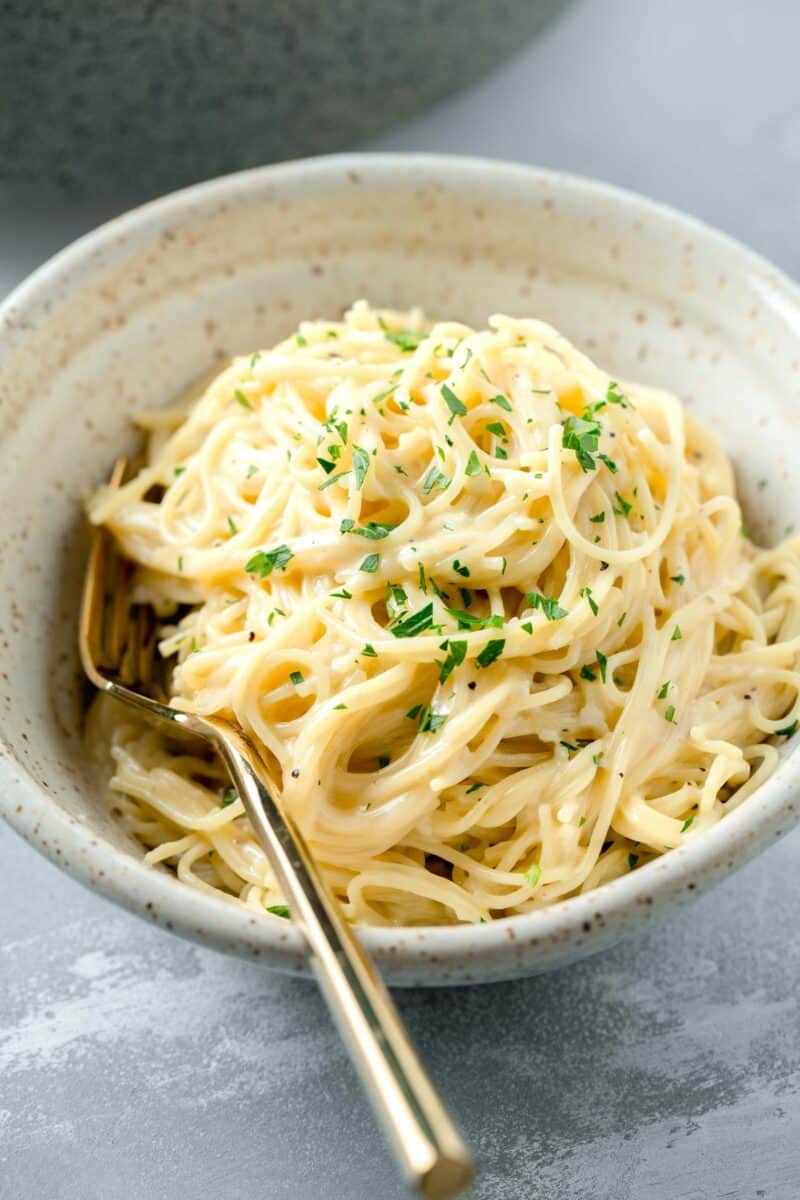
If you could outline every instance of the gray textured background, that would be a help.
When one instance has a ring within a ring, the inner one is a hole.
[[[397,1200],[404,1194],[314,988],[170,939],[85,892],[0,827],[0,1197],[4,1200],[190,1200],[194,1199]],[[800,832],[796,832],[669,923],[585,963],[531,981],[448,992],[398,994],[402,1011],[476,1150],[482,1169],[474,1200],[792,1200],[800,1194],[800,944],[797,933]],[[800,12],[796,0],[738,3],[715,0],[584,0],[538,42],[479,86],[373,143],[368,148],[447,150],[519,159],[600,176],[683,207],[748,241],[793,274],[800,275],[800,75],[796,67]],[[113,210],[16,210],[0,196],[0,291],[54,250]]]

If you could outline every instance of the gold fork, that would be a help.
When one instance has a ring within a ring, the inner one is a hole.
[[[79,649],[84,670],[96,688],[149,715],[209,741],[223,760],[283,892],[293,918],[304,935],[318,982],[372,1103],[408,1179],[425,1198],[456,1197],[473,1179],[472,1159],[416,1053],[390,996],[327,886],[299,830],[278,805],[265,784],[265,766],[242,730],[226,720],[183,713],[167,704],[169,693],[156,650],[157,627],[149,606],[131,604],[131,566],[116,552],[111,535],[101,527],[95,533],[84,585],[79,628]],[[119,488],[125,475],[126,460],[117,460],[109,484]]]

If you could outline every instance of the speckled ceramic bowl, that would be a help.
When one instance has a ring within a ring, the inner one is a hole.
[[[199,186],[144,207],[98,230],[51,260],[15,292],[0,312],[0,707],[2,807],[15,828],[63,868],[156,924],[287,971],[305,969],[301,940],[292,926],[187,888],[165,871],[144,868],[141,849],[117,827],[81,753],[80,730],[86,696],[75,652],[75,622],[85,547],[80,497],[106,473],[115,453],[133,444],[128,416],[140,407],[161,404],[215,363],[286,334],[302,316],[337,314],[357,296],[482,323],[493,310],[544,316],[615,373],[667,385],[721,434],[738,470],[749,522],[766,539],[777,538],[800,514],[800,294],[776,269],[725,237],[672,211],[597,183],[493,162],[410,156],[326,158],[258,170]],[[800,758],[790,744],[769,783],[711,831],[604,888],[536,913],[476,927],[366,930],[363,938],[391,982],[429,984],[497,979],[533,973],[587,954],[705,889],[796,823]]]
[[[0,7],[0,185],[91,196],[125,194],[144,198],[212,175],[286,158],[337,150],[421,111],[449,93],[474,83],[505,57],[519,49],[567,5],[567,0],[154,0],[85,0],[40,4],[25,0],[4,0]]]

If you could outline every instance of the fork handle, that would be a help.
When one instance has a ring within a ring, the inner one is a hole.
[[[408,1179],[423,1196],[433,1200],[456,1196],[472,1182],[474,1172],[471,1156],[420,1061],[387,990],[325,882],[299,830],[280,810],[262,780],[263,769],[246,739],[228,726],[215,726],[218,733],[218,745],[257,836],[271,864],[294,919],[305,936],[320,987],[376,1112]]]

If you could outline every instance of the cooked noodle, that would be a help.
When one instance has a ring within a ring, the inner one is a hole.
[[[421,313],[375,312],[361,302],[340,322],[308,322],[276,348],[235,360],[197,400],[139,418],[150,437],[145,467],[116,494],[104,488],[90,502],[91,521],[109,526],[125,555],[138,564],[136,596],[155,605],[163,622],[160,651],[174,662],[173,703],[182,710],[233,718],[254,738],[282,781],[282,802],[303,830],[352,920],[371,923],[477,922],[534,908],[604,883],[701,834],[760,785],[777,764],[776,737],[793,733],[800,710],[800,538],[757,551],[744,534],[730,463],[717,443],[668,392],[612,380],[548,325],[498,316],[481,332],[451,321],[428,327]],[[112,747],[116,800],[127,828],[187,882],[283,914],[272,872],[220,767],[107,702],[94,707],[91,737]]]

